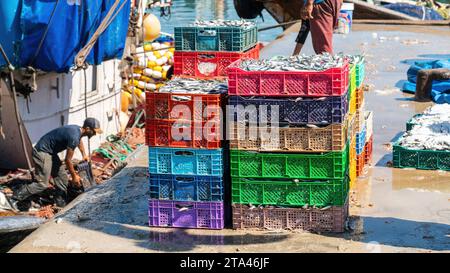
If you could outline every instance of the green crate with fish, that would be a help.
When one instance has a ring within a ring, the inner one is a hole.
[[[175,49],[178,51],[228,51],[241,52],[249,49],[255,46],[258,41],[258,33],[256,24],[252,21],[238,20],[198,20],[188,26],[183,26],[175,27],[174,31],[175,37]]]

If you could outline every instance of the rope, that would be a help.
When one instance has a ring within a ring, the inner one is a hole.
[[[116,10],[117,7],[122,0],[116,0],[106,16],[98,28],[94,33],[91,38],[88,42],[79,52],[75,57],[75,65],[77,69],[83,66],[87,57],[91,51],[98,39],[114,20],[123,8],[128,1],[124,1],[120,7]]]

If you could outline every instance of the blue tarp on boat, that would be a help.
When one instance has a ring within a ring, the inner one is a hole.
[[[20,11],[20,38],[18,62],[14,64],[23,67],[31,66],[44,71],[67,72],[73,66],[74,58],[80,49],[84,47],[97,29],[116,0],[99,0],[95,1],[87,0],[22,0]],[[121,0],[118,8],[124,5],[107,29],[100,37],[86,60],[89,64],[100,64],[102,61],[122,56],[128,30],[130,9],[130,0]]]
[[[404,92],[411,93],[415,93],[416,87],[417,74],[419,70],[424,69],[442,68],[446,68],[450,69],[450,59],[448,60],[422,61],[417,62],[409,68],[407,72],[407,76],[408,82],[404,83],[402,88]],[[445,81],[433,81],[432,86],[431,96],[434,102],[439,103],[450,103],[450,79]]]
[[[436,11],[432,9],[427,7],[414,5],[406,3],[392,3],[394,4],[389,4],[382,6],[384,7],[410,16],[413,17],[423,20],[444,20],[444,18]]]

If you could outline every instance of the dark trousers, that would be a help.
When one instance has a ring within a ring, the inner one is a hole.
[[[431,100],[431,93],[432,85],[433,81],[438,80],[446,80],[450,79],[450,69],[423,69],[418,72],[417,76],[416,85],[415,99],[418,101],[427,101]]]
[[[49,185],[49,181],[50,177],[53,177],[54,185],[57,189],[57,193],[65,196],[67,192],[67,188],[69,183],[68,177],[65,169],[61,161],[57,155],[53,155],[46,153],[38,151],[33,148],[32,157],[35,164],[35,177],[36,181],[30,184],[23,186],[17,193],[16,198],[19,200],[24,200],[29,197],[33,195],[39,194],[46,190]]]

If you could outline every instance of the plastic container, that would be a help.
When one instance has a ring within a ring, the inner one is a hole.
[[[224,96],[220,94],[190,94],[186,93],[182,94],[161,93],[157,92],[152,93],[147,91],[146,96],[146,105],[147,119],[152,120],[180,120],[200,122],[212,120],[219,120],[222,111],[221,106]]]
[[[363,129],[365,125],[365,119],[364,108],[365,108],[364,106],[359,109],[356,110],[355,117],[355,128],[356,132],[361,132]]]
[[[174,56],[174,75],[181,75],[199,78],[224,78],[227,76],[226,69],[230,64],[239,59],[259,59],[260,44],[244,52],[233,52],[203,51],[199,52],[183,51],[175,51]]]
[[[357,107],[356,104],[356,96],[357,98],[356,90],[352,90],[349,86],[349,113],[353,115],[354,113],[355,115]]]
[[[148,146],[159,147],[190,148],[199,148],[216,149],[221,148],[222,144],[221,137],[221,125],[219,121],[197,122],[187,122],[158,120],[152,120],[146,119],[146,128],[145,132],[146,136],[146,143]]]
[[[347,15],[346,18],[348,18],[350,26],[351,28],[352,24],[353,14],[354,8],[354,4],[352,3],[342,3],[340,11],[340,13],[343,13]]]
[[[367,142],[365,146],[365,164],[369,164],[372,159],[373,151],[373,135],[372,135]]]
[[[355,94],[356,88],[356,65],[352,64],[351,64],[349,66],[349,90],[354,94]]]
[[[356,96],[355,99],[355,105],[357,110],[363,108],[364,102],[364,90],[362,88],[359,88],[355,89]]]
[[[230,51],[239,52],[247,50],[255,46],[258,41],[258,32],[256,26],[250,28],[236,27],[210,27],[185,26],[181,27],[175,27],[174,31],[175,41],[175,47],[176,51]]]
[[[230,171],[232,177],[251,178],[284,178],[307,179],[344,179],[348,166],[348,160],[349,146],[347,145],[345,151],[314,154],[293,154],[271,153],[263,153],[235,150],[230,150]]]
[[[344,122],[348,109],[348,92],[343,96],[326,97],[323,99],[305,98],[299,99],[289,98],[285,99],[270,97],[251,97],[229,96],[229,105],[234,108],[236,112],[233,117],[235,121],[254,123],[265,119],[270,123],[272,119],[272,112],[278,108],[278,119],[279,123],[287,123],[293,125],[316,124],[339,124]]]
[[[366,157],[365,148],[364,146],[363,152],[361,154],[357,155],[356,162],[356,176],[358,177],[362,175],[364,171]]]
[[[163,174],[186,175],[213,176],[223,176],[223,158],[222,149],[187,149],[173,148],[149,147],[149,172],[152,174]]]
[[[343,124],[333,124],[323,127],[314,128],[302,127],[278,127],[278,136],[270,139],[271,127],[256,127],[248,125],[244,127],[234,122],[233,135],[230,139],[230,149],[275,152],[317,152],[340,151],[344,150],[348,138],[349,122],[349,117],[347,117]],[[268,132],[268,135],[261,134],[261,132]]]
[[[222,177],[214,176],[199,176],[177,175],[162,175],[150,174],[150,195],[151,199],[185,201],[223,201],[223,182]]]
[[[347,198],[349,187],[349,178],[347,176],[345,179],[327,180],[310,180],[288,179],[270,179],[232,178],[232,203],[259,205],[296,206],[302,206],[306,205],[322,207],[332,205],[342,206]]]
[[[356,64],[356,87],[359,88],[361,87],[365,77],[365,61],[363,60]]]
[[[400,146],[397,141],[393,146],[393,166],[397,168],[413,168],[427,170],[439,170],[450,171],[450,151],[444,151],[422,150],[415,150]]]
[[[318,97],[331,96],[341,96],[348,92],[349,76],[349,67],[348,60],[345,60],[345,64],[341,67],[337,68],[333,68],[323,71],[297,71],[293,72],[281,71],[246,71],[239,68],[240,59],[230,65],[227,70],[228,76],[229,95],[252,96],[277,96],[281,97],[292,96]]]
[[[364,147],[366,142],[366,127],[364,126],[362,131],[358,132],[356,135],[356,151],[357,155],[359,155],[364,151]]]
[[[149,226],[160,227],[196,228],[213,229],[224,229],[224,209],[223,202],[194,202],[176,201],[154,200],[149,200]]]
[[[264,207],[251,208],[247,205],[241,204],[232,204],[233,224],[233,229],[240,229],[289,230],[297,230],[313,232],[330,232],[339,233],[344,232],[346,223],[349,213],[348,199],[344,206],[333,206],[325,210],[317,208],[310,208],[306,209],[298,208],[284,208]]]
[[[350,189],[353,189],[356,183],[357,177],[357,164],[356,145],[356,135],[353,135],[350,146],[349,155],[349,164],[350,184]]]

